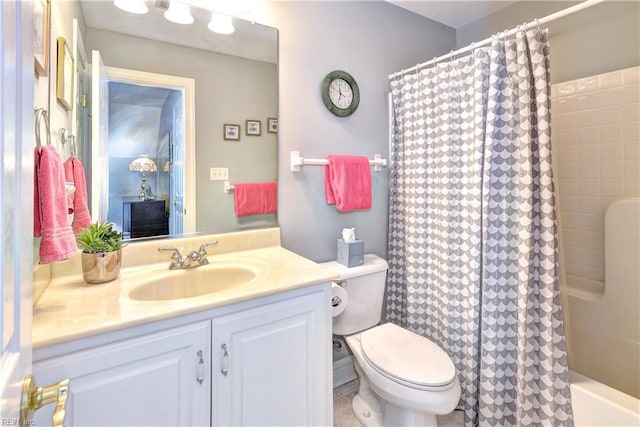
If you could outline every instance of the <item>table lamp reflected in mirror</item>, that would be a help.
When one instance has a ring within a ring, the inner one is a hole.
[[[139,196],[137,197],[141,200],[155,200],[155,197],[150,186],[146,180],[146,172],[157,172],[158,170],[156,163],[145,154],[141,154],[140,157],[131,162],[129,166],[129,170],[133,172],[142,172],[142,178]]]

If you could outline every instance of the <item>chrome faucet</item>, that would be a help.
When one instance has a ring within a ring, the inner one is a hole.
[[[183,261],[182,256],[177,248],[173,247],[164,247],[162,248],[158,248],[158,251],[173,251],[172,255],[171,256],[171,260],[172,260],[169,266],[169,270],[181,269],[182,267],[181,268]]]
[[[199,251],[192,250],[187,256],[183,258],[178,249],[174,247],[170,247],[158,248],[158,251],[173,251],[171,258],[171,262],[169,266],[169,270],[194,268],[199,266],[206,265],[209,263],[206,257],[207,254],[206,247],[214,245],[218,243],[217,241],[213,241],[201,245]]]

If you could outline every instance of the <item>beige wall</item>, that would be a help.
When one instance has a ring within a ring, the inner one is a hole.
[[[604,282],[604,211],[614,200],[627,197],[640,197],[640,109],[640,66],[627,69],[552,85],[553,118],[552,127],[555,166],[558,177],[558,201],[563,240],[563,248],[566,271],[569,274]]]
[[[553,157],[558,178],[558,201],[562,250],[566,282],[565,318],[570,332],[570,368],[635,397],[640,397],[638,337],[638,303],[638,277],[625,276],[625,269],[639,271],[632,254],[626,257],[632,263],[626,268],[624,255],[615,252],[615,246],[627,254],[633,253],[633,245],[618,239],[614,245],[609,237],[605,244],[605,211],[615,200],[640,197],[640,66],[552,85],[552,112]],[[630,224],[622,226],[628,241],[632,241],[635,233],[629,230]],[[606,229],[615,234],[616,230]]]
[[[630,67],[640,64],[640,1],[608,1],[547,24],[551,34],[551,83],[557,83]],[[579,2],[561,1],[523,1],[458,29],[456,34],[458,47],[466,46],[475,41],[480,41],[492,35],[566,8]]]

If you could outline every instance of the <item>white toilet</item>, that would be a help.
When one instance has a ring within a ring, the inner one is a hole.
[[[460,397],[460,385],[453,362],[441,348],[430,340],[390,323],[378,325],[381,319],[382,308],[388,265],[384,259],[372,254],[365,254],[363,266],[348,268],[334,261],[321,264],[341,274],[338,282],[347,292],[347,303],[343,312],[333,318],[333,334],[344,336],[355,357],[355,366],[360,382],[360,388],[353,400],[353,410],[358,420],[365,426],[437,426],[436,415],[448,414],[455,409]]]

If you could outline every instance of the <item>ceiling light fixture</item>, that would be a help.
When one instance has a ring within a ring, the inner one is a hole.
[[[220,14],[221,13],[212,12],[211,19],[208,25],[208,29],[213,32],[221,34],[231,34],[235,32],[235,28],[233,25],[231,16]]]
[[[122,10],[132,13],[137,14],[146,14],[149,10],[147,6],[143,0],[114,0],[115,6]]]
[[[255,0],[216,0],[214,4],[213,8],[218,11],[224,13],[235,16],[247,14],[251,13],[255,6]]]
[[[164,15],[165,18],[170,21],[179,24],[191,24],[195,21],[191,14],[189,6],[185,4],[178,2],[174,0],[170,0],[169,7],[165,12]]]

